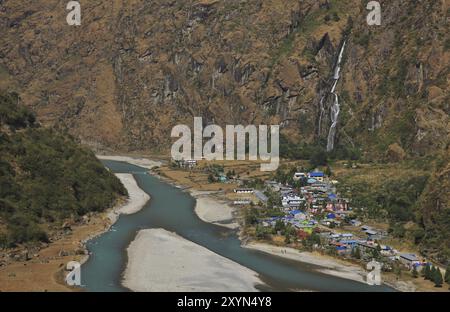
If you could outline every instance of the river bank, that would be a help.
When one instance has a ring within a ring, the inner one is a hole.
[[[255,272],[175,234],[162,229],[149,229],[139,231],[135,239],[128,248],[128,262],[123,281],[123,285],[131,290],[140,292],[149,291],[185,291],[206,292],[257,291],[255,285],[262,284]]]
[[[133,291],[222,291],[226,292],[235,291],[257,291],[254,285],[265,284],[257,277],[257,273],[249,269],[215,253],[176,234],[162,229],[140,230],[127,249],[127,257],[128,261],[123,276],[122,285]],[[209,192],[186,189],[196,200],[195,211],[198,217],[205,222],[211,223],[231,229],[236,229],[240,226],[235,220],[233,215],[234,209],[224,201],[216,197],[214,192]],[[168,183],[174,184],[174,181],[163,179]],[[185,186],[174,185],[184,190]]]
[[[200,191],[192,189],[189,189],[189,193],[196,199],[195,212],[199,218],[205,222],[212,223],[217,225],[226,227],[232,229],[236,229],[240,227],[234,216],[235,211],[226,201],[221,199],[217,197],[217,192],[211,191]]]
[[[137,183],[132,174],[126,174],[121,173],[115,174],[127,190],[129,198],[124,204],[114,207],[108,214],[109,220],[110,218],[112,225],[116,222],[118,218],[122,213],[126,215],[135,213],[142,209],[146,203],[150,200],[150,196],[139,187]]]
[[[64,234],[47,244],[43,244],[38,252],[29,255],[29,259],[22,261],[18,261],[12,262],[0,268],[0,291],[76,291],[80,288],[68,287],[64,280],[65,272],[63,269],[65,264],[71,261],[75,261],[83,263],[89,258],[88,253],[85,247],[85,243],[89,240],[109,230],[121,214],[132,214],[137,212],[144,207],[150,198],[147,193],[139,188],[132,174],[116,174],[116,175],[129,192],[129,199],[121,199],[111,208],[100,213],[90,214],[84,217],[81,222],[70,224],[70,228],[66,229]],[[148,165],[153,163],[143,161]],[[103,156],[104,159],[109,156]],[[110,156],[114,158],[117,156]]]
[[[115,161],[126,162],[140,167],[145,168],[150,170],[160,166],[164,163],[162,161],[147,159],[149,158],[139,157],[124,156],[114,155],[106,155],[96,154],[96,157],[101,160],[110,160]]]
[[[265,243],[251,242],[243,246],[243,247],[264,252],[273,255],[306,263],[314,264],[323,268],[318,269],[319,272],[364,283],[366,282],[366,276],[368,272],[358,265],[333,257],[324,255],[314,252],[306,252],[287,247],[281,247]],[[394,274],[384,272],[382,276],[383,283],[401,292],[411,292],[418,291],[418,287],[410,280],[400,280],[394,276]],[[430,291],[430,288],[421,287],[420,291]]]
[[[128,191],[128,198],[125,200],[117,204],[112,208],[105,212],[107,218],[107,222],[103,230],[94,232],[89,235],[81,241],[81,243],[87,255],[87,251],[85,246],[86,242],[102,234],[110,229],[112,225],[116,223],[121,214],[128,215],[136,213],[141,210],[150,199],[150,196],[139,187],[137,183],[132,174],[117,173],[115,175],[121,182]],[[89,256],[88,255],[79,262],[83,263],[88,260]]]
[[[368,273],[360,267],[337,259],[332,257],[325,256],[317,253],[302,251],[293,248],[276,246],[265,243],[254,242],[250,242],[247,244],[243,245],[243,247],[268,253],[277,256],[301,262],[313,264],[322,267],[317,271],[327,274],[360,282],[365,282],[365,277]]]

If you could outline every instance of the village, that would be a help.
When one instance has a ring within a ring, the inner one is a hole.
[[[326,174],[326,170],[294,170],[284,173],[279,170],[268,178],[268,176],[243,179],[232,170],[225,173],[223,167],[216,165],[207,168],[209,183],[233,184],[239,186],[228,190],[227,197],[233,205],[245,211],[244,231],[253,239],[264,241],[277,245],[294,247],[302,250],[319,252],[363,265],[373,260],[381,263],[383,272],[390,272],[398,278],[406,271],[413,279],[422,276],[436,287],[442,287],[448,277],[448,273],[443,277],[444,271],[427,259],[413,252],[400,251],[384,242],[389,240],[389,233],[384,229],[369,225],[359,220],[352,206],[351,198],[342,197],[338,190],[339,181]],[[197,160],[181,161],[176,165],[182,168],[192,170],[198,166]],[[279,238],[274,242],[273,237]],[[280,236],[285,239],[280,241]]]

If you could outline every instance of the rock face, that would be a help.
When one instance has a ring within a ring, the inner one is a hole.
[[[41,120],[66,127],[85,142],[115,149],[144,150],[170,147],[170,128],[179,123],[191,124],[194,116],[201,116],[206,123],[230,124],[271,123],[282,125],[284,134],[293,142],[325,142],[330,128],[330,108],[334,100],[330,92],[339,49],[345,39],[346,45],[339,82],[336,87],[341,107],[335,140],[335,147],[360,146],[368,159],[384,157],[387,147],[395,142],[409,155],[424,155],[445,147],[449,140],[449,42],[446,25],[449,3],[443,0],[417,1],[396,0],[382,1],[382,26],[367,26],[366,2],[358,0],[322,1],[315,0],[179,1],[154,0],[110,1],[101,0],[81,1],[82,26],[67,26],[65,4],[55,0],[40,0],[29,3],[17,1],[0,1],[0,88],[16,89],[22,96],[22,101],[37,111]]]
[[[399,144],[395,143],[390,145],[389,146],[386,155],[387,156],[387,160],[393,162],[398,162],[405,159],[406,154]]]

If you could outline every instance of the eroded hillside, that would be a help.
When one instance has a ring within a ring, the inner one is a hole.
[[[447,146],[449,137],[449,99],[448,86],[449,70],[448,3],[442,0],[420,1],[382,1],[382,26],[367,26],[365,1],[304,0],[196,1],[189,0],[171,1],[80,1],[82,9],[82,26],[67,26],[65,2],[52,0],[27,2],[1,1],[0,87],[14,87],[22,96],[24,103],[32,107],[45,122],[65,125],[84,141],[117,149],[144,150],[167,147],[170,143],[170,128],[177,123],[192,123],[192,116],[203,116],[205,123],[280,123],[291,142],[320,142],[325,146],[330,126],[330,107],[335,99],[331,94],[333,72],[341,46],[346,41],[340,81],[336,87],[341,106],[335,141],[336,148],[361,148],[368,158],[384,157],[389,145],[396,156],[426,154]]]

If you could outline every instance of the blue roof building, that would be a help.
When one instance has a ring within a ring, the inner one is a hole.
[[[319,171],[315,172],[310,172],[309,175],[310,178],[322,178],[324,177],[324,173]]]
[[[336,200],[337,199],[337,195],[332,193],[330,193],[329,195],[328,193],[328,198],[331,200]]]
[[[353,247],[357,245],[358,241],[356,240],[340,240],[340,243],[343,244]]]

